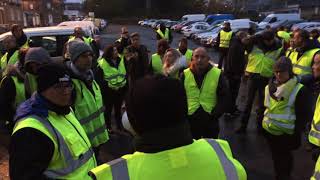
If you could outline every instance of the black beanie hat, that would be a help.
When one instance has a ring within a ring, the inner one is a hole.
[[[63,66],[53,63],[49,63],[51,64],[47,64],[40,67],[38,71],[37,82],[37,87],[38,87],[37,91],[40,92],[41,92],[60,82],[71,82],[66,70]]]
[[[169,127],[181,123],[186,122],[187,114],[187,104],[186,95],[182,84],[180,81],[160,75],[146,77],[137,81],[129,92],[129,96],[127,100],[127,107],[129,119],[130,123],[135,131],[139,134],[141,134],[152,131],[158,129]]]

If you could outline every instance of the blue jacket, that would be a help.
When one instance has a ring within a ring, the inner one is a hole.
[[[43,98],[40,94],[36,93],[34,93],[31,98],[30,98],[21,104],[17,109],[16,114],[14,120],[14,122],[16,122],[21,119],[31,115],[36,115],[42,117],[48,117],[48,110],[46,100],[47,102],[47,100]]]

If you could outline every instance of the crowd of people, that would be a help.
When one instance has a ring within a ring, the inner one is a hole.
[[[93,38],[85,37],[81,27],[76,27],[74,33],[65,44],[63,62],[55,62],[43,47],[32,47],[22,29],[17,25],[12,26],[12,35],[7,36],[4,41],[6,52],[1,58],[0,111],[0,123],[3,130],[0,136],[7,136],[11,143],[6,146],[9,152],[9,173],[11,179],[122,179],[209,179],[244,180],[248,178],[245,169],[234,157],[227,141],[219,139],[219,119],[222,117],[234,119],[239,118],[241,126],[234,131],[240,135],[246,132],[252,109],[256,107],[256,120],[257,132],[266,137],[272,157],[276,180],[290,180],[293,166],[293,151],[301,146],[301,137],[308,131],[309,149],[314,153],[312,158],[316,161],[320,153],[320,58],[319,33],[315,30],[310,33],[299,28],[289,33],[282,27],[277,30],[267,29],[261,33],[233,32],[229,23],[225,23],[218,36],[216,46],[220,54],[218,66],[214,65],[206,49],[201,47],[192,50],[188,48],[188,39],[180,38],[178,47],[170,47],[174,35],[162,24],[156,32],[157,52],[149,56],[147,47],[141,44],[140,39],[141,34],[134,32],[130,34],[127,27],[121,27],[121,37],[104,49],[103,55],[99,57],[99,48]],[[134,152],[109,162],[103,162],[100,158],[102,145],[108,142],[110,134],[122,132],[133,135]],[[246,87],[244,109],[238,107],[237,100],[241,84]],[[320,179],[320,159],[315,165],[315,169],[311,179]],[[121,119],[124,111],[127,118]],[[253,106],[256,98],[257,105]]]

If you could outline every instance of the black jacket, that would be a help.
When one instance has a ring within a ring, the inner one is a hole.
[[[0,115],[0,127],[2,127],[6,126],[7,129],[11,132],[14,125],[13,120],[15,113],[16,109],[14,107],[15,100],[16,94],[16,88],[13,80],[12,77],[13,76],[17,77],[18,81],[22,83],[24,83],[24,77],[20,70],[18,70],[18,68],[12,66],[9,70],[8,68],[8,72],[7,76],[3,77],[3,78],[0,84],[0,110],[1,108]],[[5,125],[6,120],[10,124]]]
[[[22,47],[28,40],[27,36],[26,36],[24,32],[21,37],[18,39],[16,41],[18,48]]]
[[[213,117],[218,119],[223,114],[228,112],[231,102],[231,97],[229,88],[224,76],[223,73],[221,73],[218,84],[217,91],[217,103],[215,107],[212,111],[211,114]],[[201,89],[202,84],[207,73],[212,67],[211,65],[210,65],[207,70],[207,72],[200,76],[194,73],[195,80],[197,84],[199,89]],[[181,75],[181,82],[184,84],[185,77],[183,72]]]
[[[245,69],[246,62],[245,53],[245,48],[243,44],[241,43],[241,39],[235,36],[231,41],[227,58],[225,63],[224,72],[226,76],[230,76],[234,77],[236,76],[240,78],[243,74]]]
[[[128,48],[137,54],[137,58],[127,59],[126,60],[126,68],[128,77],[129,85],[138,79],[142,78],[147,74],[148,70],[148,66],[149,62],[148,57],[148,51],[146,47],[147,46],[142,45],[141,44],[139,48],[132,47],[134,46],[129,46]]]
[[[166,30],[167,29],[169,30],[169,41],[167,42],[171,43],[173,38],[172,35],[172,34],[169,28],[167,28],[166,29],[162,30],[164,29],[161,30],[164,35]],[[156,38],[157,40],[161,40],[162,38],[156,31]]]
[[[304,86],[304,87],[301,88],[296,97],[295,104],[294,103],[295,109],[296,118],[295,125],[294,133],[295,134],[291,135],[273,136],[273,139],[277,139],[275,141],[283,142],[287,147],[285,148],[294,149],[295,149],[299,147],[301,143],[301,135],[304,131],[308,123],[312,122],[313,116],[312,101],[312,95],[308,88]],[[270,82],[269,87],[270,85],[272,82]],[[270,137],[270,134],[267,135]]]
[[[219,47],[220,43],[220,35],[221,31],[220,31],[216,39],[216,43],[214,45],[215,48],[218,49],[221,47]],[[233,30],[231,29],[223,28],[222,30],[226,31],[224,32],[229,32]],[[233,32],[231,39],[234,37],[234,33]],[[223,49],[229,49],[227,48],[221,48]]]
[[[305,85],[305,87],[309,89],[309,90],[312,94],[313,102],[312,100],[313,108],[314,111],[316,103],[318,97],[320,93],[320,79],[316,79],[312,76],[314,75],[304,75],[306,76],[302,76],[300,82],[301,83],[304,85]]]

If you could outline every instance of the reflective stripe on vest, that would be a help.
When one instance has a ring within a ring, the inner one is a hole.
[[[79,159],[74,159],[71,152],[70,151],[67,144],[62,136],[59,131],[57,131],[49,121],[49,120],[41,118],[41,117],[32,115],[27,118],[32,118],[40,122],[49,132],[56,140],[58,145],[59,145],[58,149],[64,158],[66,166],[64,168],[52,170],[49,169],[45,170],[43,174],[52,179],[58,179],[71,173],[78,169],[92,158],[94,158],[94,153],[91,147],[84,153],[80,156],[79,155]],[[16,127],[18,123],[23,121],[27,119],[26,118],[20,120],[16,123]]]
[[[11,76],[12,79],[15,85],[16,95],[15,94],[15,99],[14,108],[17,108],[22,102],[26,100],[26,96],[25,91],[24,84],[23,82],[19,82],[18,78],[14,76]]]
[[[163,33],[160,29],[160,28],[156,31],[162,39],[170,40],[169,39],[169,30],[170,29],[166,28],[165,33],[164,35]]]
[[[315,145],[320,147],[320,95],[319,95],[317,100],[315,109],[313,119],[311,126],[311,129],[309,135],[309,142]]]
[[[161,57],[161,56],[156,53],[152,55],[151,62],[152,68],[154,73],[157,74],[163,74],[162,67],[163,69],[163,63]]]
[[[126,70],[124,62],[124,58],[122,58],[121,57],[120,62],[117,68],[110,65],[108,61],[107,61],[103,58],[102,58],[98,60],[98,65],[102,70],[104,74],[104,80],[107,81],[108,85],[111,89],[117,90],[125,86],[127,81],[126,80]]]
[[[221,146],[216,140],[212,139],[205,139],[207,143],[211,146],[213,150],[216,154],[224,171],[225,177],[226,175],[226,180],[235,180],[239,179],[238,175],[237,170],[234,164],[227,156],[225,152]],[[108,166],[110,166],[111,171],[113,180],[128,180],[130,179],[128,167],[127,162],[127,160],[123,158],[119,158],[119,159],[114,160],[106,164]],[[99,168],[90,172],[91,175],[94,176],[96,171],[103,171],[103,167],[104,165],[102,165],[100,170]],[[100,180],[101,179],[96,177],[98,179],[96,180]]]
[[[215,108],[217,101],[217,93],[216,95],[217,88],[219,81],[221,70],[217,68],[213,67],[206,74],[201,86],[201,89],[199,89],[196,82],[193,74],[189,68],[185,70],[184,71],[185,80],[184,81],[184,85],[187,97],[188,109],[188,115],[192,115],[200,106],[208,113],[212,113],[210,112]]]
[[[106,130],[104,114],[103,115],[104,109],[101,92],[99,87],[95,81],[93,81],[91,87],[93,92],[90,91],[84,83],[80,80],[72,78],[75,88],[76,94],[76,98],[74,108],[75,115],[84,129],[93,147],[96,147],[104,143],[109,139],[108,134]]]
[[[220,33],[220,42],[219,47],[226,48],[228,48],[230,43],[230,41],[232,37],[233,32],[232,31],[226,32],[223,30],[221,30]]]
[[[18,60],[19,52],[17,49],[11,56],[9,59],[10,60],[7,60],[8,52],[3,55],[1,59],[1,67],[0,69],[4,70],[7,66],[8,65],[14,65]]]
[[[303,85],[298,83],[293,88],[287,87],[290,89],[285,89],[289,91],[291,90],[290,96],[286,99],[279,101],[273,100],[270,95],[269,92],[269,87],[268,85],[265,89],[265,103],[266,109],[264,114],[264,118],[262,124],[264,129],[270,133],[274,135],[281,135],[285,133],[288,134],[292,134],[294,133],[295,123],[296,118],[294,106],[295,100],[298,93],[303,86]],[[271,101],[273,102],[271,105]]]
[[[302,75],[311,74],[312,72],[311,65],[312,67],[313,58],[315,54],[316,53],[320,50],[319,48],[315,48],[307,51],[298,59],[298,57],[299,53],[296,51],[291,52],[287,57],[288,57],[291,59],[293,66],[293,72],[297,75],[301,76]]]
[[[260,49],[256,46],[255,45],[250,53],[249,52],[248,59],[248,63],[246,69],[247,72],[260,74],[260,75],[264,77],[268,77],[268,78],[273,76],[273,70],[272,68],[274,64],[280,55],[282,51],[282,47],[278,49],[273,51],[269,51],[265,53]]]
[[[316,163],[313,175],[311,178],[311,180],[320,180],[320,156],[319,156]]]

